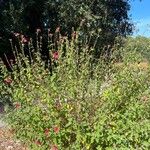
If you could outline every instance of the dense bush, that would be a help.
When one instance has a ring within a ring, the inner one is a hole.
[[[57,52],[50,50],[50,56],[53,61],[53,73],[51,76],[48,70],[46,70],[39,56],[38,52],[33,56],[34,61],[31,66],[27,58],[22,55],[17,57],[19,67],[14,65],[13,69],[13,73],[9,74],[3,67],[3,75],[1,75],[0,85],[1,95],[10,95],[14,107],[15,108],[8,113],[8,118],[9,124],[15,135],[33,149],[45,150],[49,149],[54,150],[62,149],[75,150],[82,150],[125,149],[149,149],[150,136],[150,99],[149,95],[150,77],[150,69],[144,70],[139,67],[136,62],[139,61],[139,56],[131,61],[126,59],[127,57],[124,57],[121,65],[105,63],[105,61],[93,60],[92,53],[92,48],[89,50],[86,45],[79,49],[77,45],[78,41],[73,39],[70,43],[66,38],[65,43],[61,44]],[[135,58],[137,53],[128,53],[128,56]],[[65,46],[66,52],[64,53],[64,47]]]
[[[150,61],[150,38],[139,36],[135,37],[130,37],[125,40],[126,42],[125,41],[125,46],[127,51],[133,51],[133,50],[137,52],[143,56],[143,62],[144,60],[146,61]]]

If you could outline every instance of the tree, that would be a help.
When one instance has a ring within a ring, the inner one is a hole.
[[[99,36],[97,40],[96,49],[96,54],[101,54],[103,46],[113,45],[114,41],[117,36],[125,36],[132,33],[132,24],[131,24],[128,16],[128,12],[130,8],[129,0],[83,0],[31,0],[25,1],[27,0],[9,0],[0,4],[1,9],[0,12],[1,17],[0,24],[0,29],[1,33],[12,32],[21,32],[30,36],[33,36],[37,28],[41,28],[44,33],[45,28],[46,29],[50,28],[53,33],[55,31],[56,27],[61,26],[61,32],[64,36],[64,34],[71,35],[72,29],[73,27],[75,30],[80,29],[80,34],[82,37],[86,36],[91,38],[90,42],[92,46],[97,36]]]

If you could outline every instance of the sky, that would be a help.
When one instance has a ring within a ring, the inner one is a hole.
[[[136,27],[136,31],[135,29],[134,34],[135,36],[138,35],[149,37],[150,37],[150,0],[142,0],[140,3],[140,0],[132,0],[131,5],[131,9],[129,13],[131,16],[131,18]]]

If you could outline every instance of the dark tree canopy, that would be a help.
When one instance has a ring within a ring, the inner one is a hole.
[[[34,34],[37,28],[41,28],[43,32],[46,29],[50,28],[53,33],[58,26],[61,28],[61,33],[64,34],[70,35],[73,27],[76,30],[80,29],[80,34],[88,36],[92,34],[94,39],[99,32],[98,46],[99,48],[105,45],[109,45],[113,43],[115,37],[120,36],[125,36],[132,33],[132,24],[131,24],[128,16],[128,12],[130,9],[130,0],[92,0],[94,1],[88,0],[0,0],[0,36],[7,39],[10,33],[19,32],[31,36]]]

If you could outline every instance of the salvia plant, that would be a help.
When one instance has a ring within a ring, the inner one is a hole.
[[[20,44],[22,52],[17,49],[14,50],[15,56],[15,61],[10,64],[12,68],[12,72],[7,71],[6,67],[2,64],[0,79],[0,88],[1,92],[0,97],[3,102],[7,102],[12,108],[7,110],[7,121],[14,135],[24,143],[31,149],[40,150],[97,150],[116,150],[121,149],[125,150],[134,149],[150,149],[150,96],[149,98],[150,90],[150,71],[149,66],[146,70],[140,67],[138,63],[142,56],[135,52],[127,53],[122,58],[120,62],[116,62],[117,53],[113,54],[111,64],[102,59],[95,59],[93,56],[93,48],[86,43],[82,44],[78,38],[78,33],[76,36],[69,39],[60,35],[57,45],[57,50],[50,40],[51,36],[48,41],[49,45],[49,56],[50,66],[46,67],[41,57],[40,48],[40,40],[35,53],[32,50],[32,41],[28,42],[28,50],[30,55],[25,56],[24,52],[26,44]],[[121,53],[125,54],[126,48],[120,48]],[[130,61],[127,57],[135,58]]]

